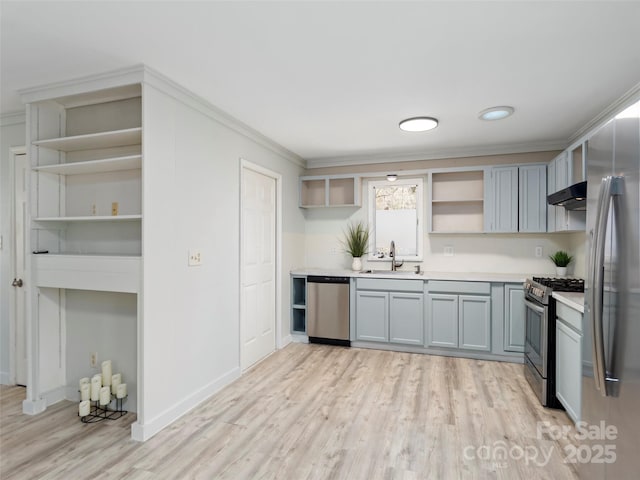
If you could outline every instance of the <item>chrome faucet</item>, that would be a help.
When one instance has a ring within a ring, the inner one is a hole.
[[[397,271],[397,267],[399,267],[403,265],[403,261],[402,261],[398,263],[395,259],[396,255],[395,243],[392,239],[390,246],[390,250],[389,255],[391,258],[391,271]]]

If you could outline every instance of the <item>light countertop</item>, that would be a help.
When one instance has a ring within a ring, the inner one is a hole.
[[[584,313],[584,293],[580,292],[553,292],[552,295],[553,298],[562,303],[579,312]]]
[[[444,272],[422,271],[420,275],[408,270],[400,270],[396,273],[381,271],[377,271],[373,273],[356,272],[351,270],[310,268],[291,269],[291,275],[341,276],[345,277],[368,278],[385,278],[408,279],[432,280],[472,281],[485,282],[508,283],[523,283],[525,279],[531,276],[530,274],[514,273],[472,272]]]

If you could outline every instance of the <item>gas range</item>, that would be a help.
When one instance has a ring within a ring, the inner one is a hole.
[[[532,277],[532,279],[527,279],[524,284],[525,295],[529,298],[535,300],[544,305],[548,305],[550,296],[553,291],[570,292],[584,292],[584,280],[580,279],[543,277]]]

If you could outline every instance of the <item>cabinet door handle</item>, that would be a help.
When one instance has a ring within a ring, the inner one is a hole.
[[[23,280],[21,279],[17,279],[15,277],[12,283],[12,286],[17,287],[22,287],[23,285]]]

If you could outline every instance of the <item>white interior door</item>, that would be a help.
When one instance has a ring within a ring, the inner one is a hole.
[[[28,196],[27,187],[28,163],[26,154],[15,155],[14,180],[14,192],[15,197],[13,217],[14,221],[13,229],[14,235],[14,278],[13,282],[14,300],[13,305],[15,332],[14,340],[15,364],[15,382],[19,385],[26,385],[27,381],[26,317],[26,298],[25,289],[22,285],[25,278],[25,239],[26,203]]]
[[[242,170],[241,213],[241,366],[243,371],[275,350],[276,310],[276,297],[277,293],[276,278],[276,217],[277,207],[276,196],[277,188],[276,179],[243,166]]]

